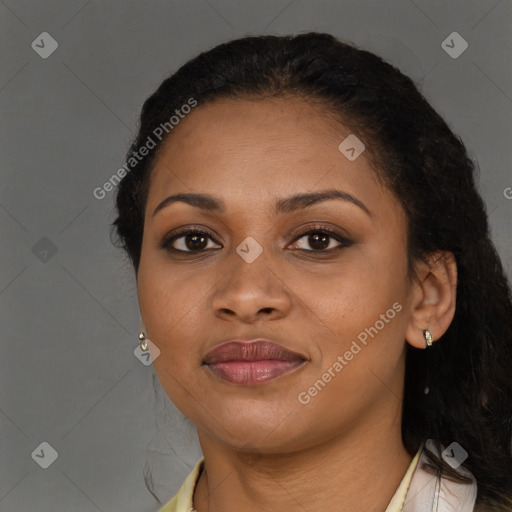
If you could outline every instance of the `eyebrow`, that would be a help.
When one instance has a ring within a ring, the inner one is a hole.
[[[320,202],[336,199],[349,202],[357,206],[365,212],[368,216],[372,216],[370,211],[363,202],[347,192],[335,189],[328,189],[315,192],[298,194],[285,198],[279,199],[275,202],[273,211],[275,215],[293,212],[302,209],[310,207]],[[182,202],[204,210],[216,213],[223,213],[227,210],[223,200],[210,194],[196,193],[178,193],[167,197],[157,206],[152,215],[153,218],[159,211],[172,204],[178,202]]]

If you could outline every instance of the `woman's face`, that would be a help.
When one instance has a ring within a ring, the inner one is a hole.
[[[171,400],[208,438],[235,449],[251,443],[262,452],[289,452],[310,447],[337,436],[365,435],[399,422],[405,362],[405,334],[409,320],[411,285],[407,279],[406,218],[396,198],[376,180],[363,151],[359,156],[349,149],[342,153],[338,147],[351,132],[326,117],[319,106],[309,105],[298,99],[224,100],[199,106],[176,126],[161,151],[152,174],[146,210],[141,260],[138,275],[138,298],[147,336],[162,351],[154,364],[160,382]],[[269,339],[303,357],[291,370],[267,380],[255,381],[266,369],[250,374],[239,384],[225,379],[203,362],[208,350],[228,340],[250,340],[258,338]],[[217,209],[205,200],[202,207],[182,201],[170,202],[153,215],[158,205],[173,194],[206,194],[222,205]],[[290,200],[293,196],[337,189],[342,197],[319,200]],[[203,230],[208,235],[182,235],[163,248],[159,245],[179,229]],[[332,235],[322,233],[322,229],[332,230]]]

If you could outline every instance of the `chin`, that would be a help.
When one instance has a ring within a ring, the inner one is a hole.
[[[284,453],[296,451],[300,447],[305,447],[307,432],[315,431],[312,427],[308,430],[304,424],[298,424],[294,415],[289,413],[273,414],[269,417],[268,412],[259,411],[253,408],[249,410],[239,410],[229,414],[217,415],[213,424],[210,418],[203,417],[197,424],[198,430],[202,430],[209,436],[214,437],[217,441],[229,446],[234,450],[249,451],[260,450],[266,453]]]

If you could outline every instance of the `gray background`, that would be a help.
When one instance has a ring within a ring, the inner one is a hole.
[[[511,184],[511,0],[431,1],[194,0],[184,1],[68,0],[64,1],[4,0],[0,2],[0,131],[0,327],[0,511],[150,512],[160,508],[145,487],[141,470],[148,461],[162,502],[173,496],[200,455],[194,428],[171,404],[159,386],[153,395],[153,367],[144,365],[134,356],[140,319],[132,270],[124,256],[109,243],[109,224],[114,220],[113,191],[100,201],[91,194],[117,171],[133,135],[142,102],[170,72],[200,51],[241,35],[265,33],[280,34],[310,30],[326,31],[384,56],[419,83],[426,97],[463,139],[481,169],[480,189],[487,204],[494,239],[508,272],[512,276],[512,201],[503,193]],[[459,58],[453,60],[440,45],[453,30],[459,32],[470,46]],[[58,451],[58,459],[47,469],[40,468],[30,455],[44,441]],[[30,45],[45,30],[60,45],[52,55],[43,60]]]

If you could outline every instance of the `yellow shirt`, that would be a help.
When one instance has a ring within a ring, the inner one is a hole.
[[[193,512],[193,495],[198,478],[204,466],[204,457],[196,465],[186,478],[178,492],[174,497],[159,510],[159,512]],[[410,483],[421,453],[422,447],[420,448],[412,460],[400,484],[392,498],[385,512],[401,512],[409,487]]]

